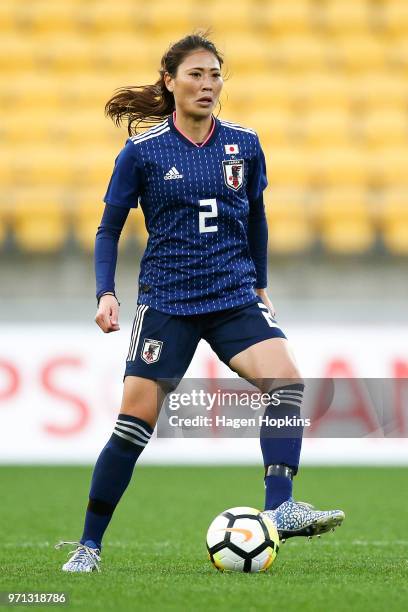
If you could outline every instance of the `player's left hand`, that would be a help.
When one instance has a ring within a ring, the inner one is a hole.
[[[274,318],[276,314],[274,306],[272,302],[268,296],[265,289],[254,289],[257,294],[268,308]]]

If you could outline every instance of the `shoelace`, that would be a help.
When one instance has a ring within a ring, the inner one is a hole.
[[[101,572],[98,564],[100,561],[99,550],[97,550],[75,541],[62,541],[55,545],[55,548],[58,549],[66,545],[76,545],[76,549],[69,552],[67,556],[75,553],[75,558],[72,562],[82,562],[84,558],[91,562],[98,572]]]

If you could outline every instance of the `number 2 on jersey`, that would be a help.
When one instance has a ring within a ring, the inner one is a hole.
[[[215,198],[207,199],[199,200],[199,206],[211,207],[211,211],[205,210],[199,210],[199,233],[211,232],[215,232],[219,230],[217,225],[206,225],[206,219],[217,217],[218,213],[217,202]]]

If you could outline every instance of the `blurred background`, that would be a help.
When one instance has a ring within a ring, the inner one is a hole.
[[[1,432],[0,461],[69,460],[73,448],[81,449],[78,460],[91,460],[105,437],[120,400],[122,373],[136,301],[138,265],[147,239],[141,210],[131,212],[121,240],[116,289],[121,300],[121,332],[106,337],[96,329],[93,266],[94,237],[103,209],[102,201],[116,156],[128,137],[126,128],[116,128],[104,115],[104,106],[116,87],[154,83],[162,54],[170,44],[196,28],[211,28],[213,39],[224,54],[227,75],[222,100],[221,116],[257,130],[266,155],[269,183],[265,198],[269,227],[269,292],[306,376],[408,377],[407,273],[408,265],[408,3],[404,0],[260,0],[208,1],[122,0],[116,3],[105,0],[11,0],[0,4],[0,141],[0,248],[1,260],[0,307],[0,406]],[[205,377],[230,375],[205,346],[201,346],[188,373]],[[26,442],[16,449],[6,432],[20,417]]]

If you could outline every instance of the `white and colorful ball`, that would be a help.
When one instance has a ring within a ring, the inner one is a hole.
[[[276,557],[279,550],[279,536],[275,525],[271,519],[262,515],[259,510],[249,507],[235,507],[224,511],[213,520],[207,532],[207,548],[211,562],[220,571],[232,571],[252,573],[265,571],[270,568]]]

